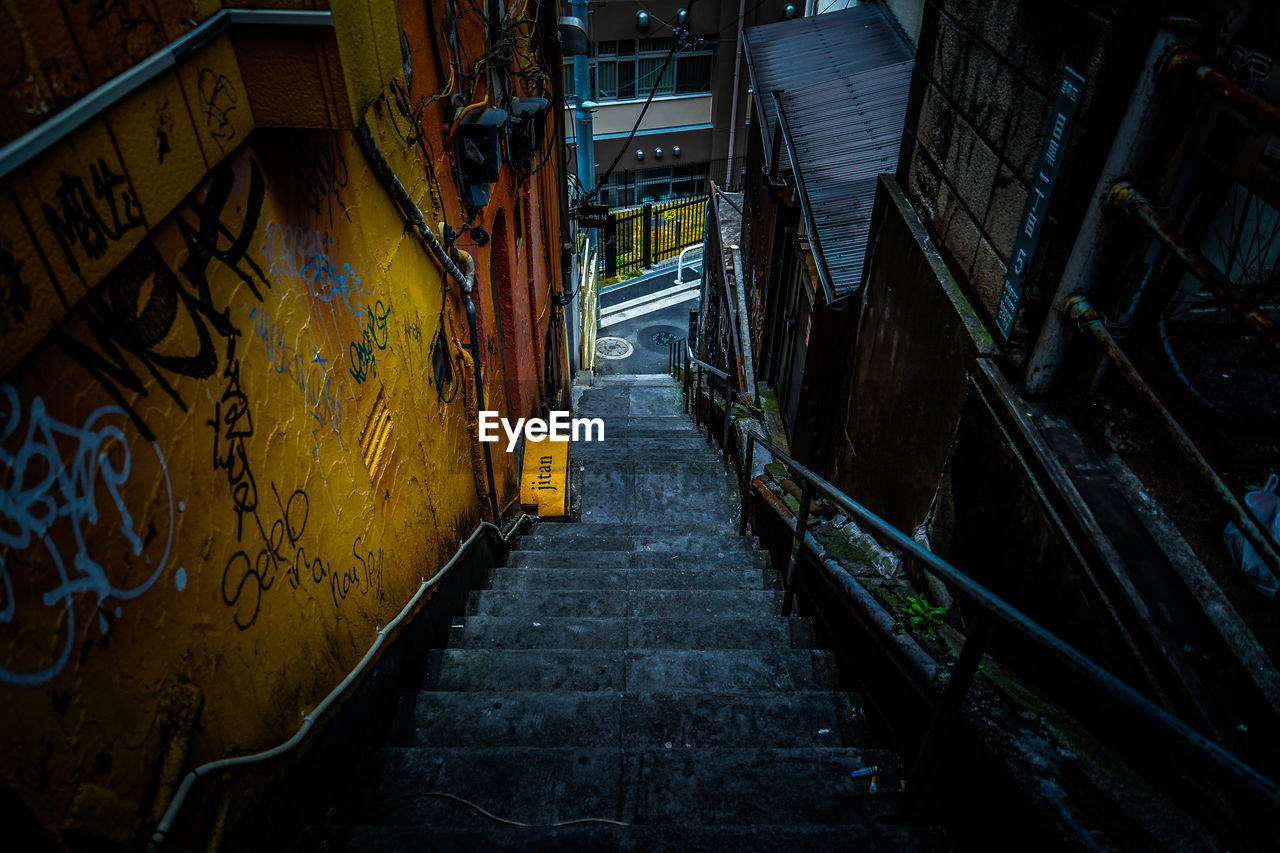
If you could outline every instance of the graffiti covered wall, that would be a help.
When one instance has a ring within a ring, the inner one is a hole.
[[[445,277],[376,179],[350,129],[253,129],[251,117],[217,157],[192,159],[184,169],[193,190],[159,217],[160,201],[141,206],[122,134],[76,137],[83,175],[46,167],[14,182],[55,181],[0,200],[0,247],[13,245],[45,198],[43,253],[11,254],[32,286],[22,311],[7,311],[0,390],[0,768],[6,787],[53,835],[76,825],[86,790],[106,790],[124,813],[152,813],[176,687],[192,685],[204,701],[182,771],[207,761],[254,752],[288,739],[306,713],[340,681],[419,586],[476,526],[489,502],[475,441],[475,400],[466,316],[457,285]],[[487,406],[522,417],[544,408],[565,373],[552,308],[557,220],[554,167],[520,181],[505,171],[489,205],[472,220],[493,237],[487,246],[459,243],[476,260],[479,355]],[[411,83],[392,79],[370,115],[378,142],[430,222],[461,222],[441,117],[406,107],[439,90],[420,7],[397,16],[419,63]],[[505,510],[518,496],[514,460],[494,454],[497,502]],[[250,117],[249,100],[240,82],[221,96],[238,98]],[[92,143],[109,153],[84,159]],[[84,257],[98,266],[68,269]]]

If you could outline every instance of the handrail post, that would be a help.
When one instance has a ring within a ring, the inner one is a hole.
[[[784,596],[782,615],[790,617],[794,603],[794,577],[800,551],[802,547],[806,533],[809,507],[812,495],[812,483],[806,479],[802,488],[799,510],[796,517],[796,527],[785,577]]]
[[[696,377],[696,384],[693,402],[695,424],[695,428],[700,428],[700,402],[702,379],[702,370],[701,365],[695,363]]]
[[[724,415],[722,459],[727,462],[729,457],[729,444],[731,424],[731,382],[727,377],[724,381],[725,385],[725,393],[724,398],[725,402]]]
[[[922,773],[926,772],[938,749],[952,727],[977,670],[993,628],[993,621],[986,611],[980,609],[969,631],[953,669],[950,678],[934,712],[922,743],[916,755],[907,778],[910,793],[914,795]]]
[[[708,402],[705,419],[707,444],[711,446],[713,442],[712,433],[712,425],[711,421],[714,411],[714,382],[717,377],[708,371],[707,382],[708,398]]]
[[[688,340],[683,338],[681,342],[683,350],[684,372],[683,378],[684,415],[691,415],[689,394],[691,382],[690,371]]]
[[[642,265],[643,269],[649,269],[652,265],[651,230],[652,226],[652,205],[649,203],[645,203],[643,209],[644,224],[642,231]]]
[[[739,536],[745,536],[747,531],[749,503],[749,491],[752,479],[753,454],[755,443],[755,435],[748,426],[747,433],[747,441],[743,473],[740,479],[740,485],[741,509],[739,527]]]

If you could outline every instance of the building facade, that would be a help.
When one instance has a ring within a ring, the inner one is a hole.
[[[1245,495],[1263,489],[1276,464],[1275,419],[1280,406],[1275,183],[1275,8],[1265,3],[939,2],[916,4],[919,20],[895,155],[880,167],[833,96],[806,111],[823,38],[842,31],[838,12],[794,44],[796,86],[778,99],[792,124],[777,147],[778,111],[755,98],[743,206],[744,281],[756,375],[774,387],[793,453],[831,482],[1141,690],[1157,696],[1217,743],[1274,779],[1280,761],[1276,740],[1257,728],[1280,715],[1279,642],[1268,597],[1238,565],[1223,529],[1244,528],[1261,561],[1280,569],[1275,540],[1250,518]],[[793,21],[747,30],[753,72],[778,75],[767,51],[811,24]],[[884,87],[851,67],[829,82],[847,98],[869,98]],[[844,190],[858,222],[841,230],[825,202]],[[840,42],[855,56],[876,51],[875,39],[863,34]],[[1067,799],[1104,825],[1084,789],[1067,791]],[[823,122],[847,120],[849,133],[822,137]],[[944,587],[922,581],[924,590],[953,606]],[[842,182],[863,179],[880,173],[861,195]],[[1000,652],[1015,661],[1027,652],[1010,642]],[[1031,794],[1047,812],[1063,806]]]
[[[376,0],[339,4],[9,3],[0,36],[6,70],[0,96],[0,660],[0,789],[15,849],[131,849],[174,807],[180,778],[199,765],[267,750],[289,740],[409,603],[434,592],[424,584],[483,520],[498,523],[518,499],[519,458],[475,441],[477,410],[489,408],[514,419],[566,406],[566,350],[560,302],[562,146],[552,105],[560,98],[553,8],[491,5],[487,22],[444,0],[425,4]],[[261,791],[265,777],[250,770],[231,788],[197,786],[181,817],[204,839],[220,834]]]
[[[602,187],[599,201],[613,207],[705,195],[712,180],[721,187],[740,185],[748,119],[749,85],[745,65],[735,49],[744,28],[805,14],[803,6],[780,0],[761,2],[708,0],[686,3],[681,0],[611,0],[605,4],[588,4],[588,32],[591,43],[591,93],[596,176],[603,179],[616,158],[617,164]],[[566,128],[573,172],[576,168],[573,110],[574,97],[572,62],[565,64]],[[681,28],[688,36],[667,63]],[[651,91],[655,95],[641,122],[636,123]],[[687,8],[688,14],[681,25],[681,12]]]

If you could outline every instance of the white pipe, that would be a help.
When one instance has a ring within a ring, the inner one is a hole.
[[[739,98],[739,84],[743,37],[745,9],[745,0],[740,0],[737,38],[735,44],[735,67],[732,85],[732,102],[725,176],[725,187],[733,186],[732,175],[737,110]]]
[[[377,629],[375,640],[362,658],[340,683],[312,711],[303,714],[303,723],[295,734],[285,742],[262,752],[213,761],[193,769],[183,780],[151,837],[148,847],[149,853],[157,853],[181,809],[192,787],[201,777],[222,771],[267,761],[285,754],[302,742],[317,720],[359,677],[376,656],[388,634],[401,623],[416,606],[428,590],[444,577],[486,528],[496,531],[499,539],[505,543],[522,524],[533,517],[522,513],[505,535],[496,525],[482,520],[468,539],[460,545],[452,558],[430,578],[421,580],[419,588],[396,617],[384,627]]]
[[[685,283],[683,279],[684,260],[687,253],[694,250],[703,250],[704,243],[698,243],[682,249],[678,257],[678,269],[676,278],[673,284],[680,285]]]

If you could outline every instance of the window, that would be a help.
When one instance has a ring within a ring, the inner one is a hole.
[[[713,56],[709,40],[699,40],[708,46],[696,50],[687,48],[678,51],[664,70],[663,66],[674,42],[672,38],[651,38],[638,40],[601,41],[593,44],[590,62],[592,87],[595,101],[623,100],[645,98],[657,82],[656,95],[687,94],[709,92]],[[572,61],[564,64],[565,94],[567,100],[576,100]]]
[[[673,167],[625,172],[615,172],[601,190],[601,202],[612,208],[622,207],[672,199],[694,197],[706,194],[706,164],[690,164]]]

